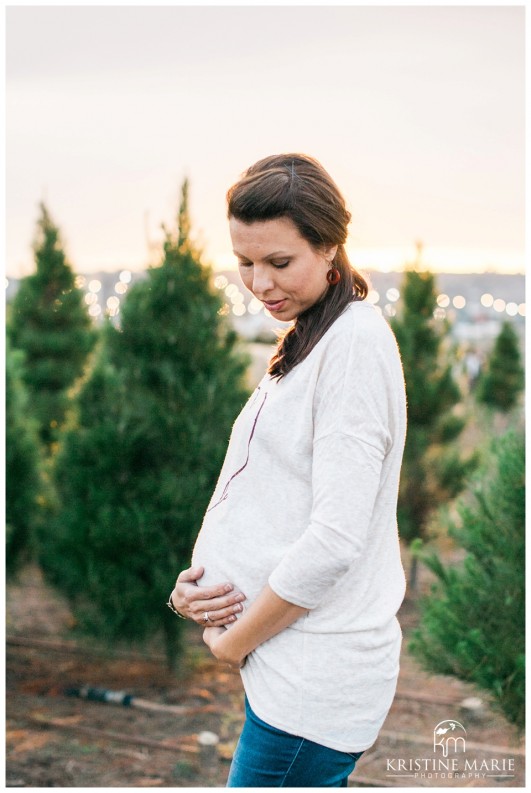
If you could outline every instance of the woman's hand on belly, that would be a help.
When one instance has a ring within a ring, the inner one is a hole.
[[[187,568],[180,573],[170,597],[175,609],[183,616],[194,621],[200,625],[219,628],[225,625],[233,623],[236,619],[235,614],[243,610],[241,602],[247,598],[243,593],[235,589],[231,583],[225,583],[208,587],[198,586],[197,582],[204,574],[204,567]]]
[[[308,613],[308,609],[299,606],[284,600],[273,591],[270,586],[266,585],[244,615],[229,629],[206,627],[203,634],[203,639],[217,659],[239,668],[243,666],[248,655],[254,651],[257,647],[288,627],[300,617]]]
[[[228,632],[225,628],[207,627],[203,632],[203,639],[214,656],[219,660],[225,662],[231,666],[238,668],[243,668],[246,659],[245,657],[237,656],[231,651],[231,645],[226,643],[223,638]]]

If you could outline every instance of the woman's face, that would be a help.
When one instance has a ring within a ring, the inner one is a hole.
[[[328,288],[326,277],[330,262],[337,250],[337,245],[318,252],[301,235],[291,220],[286,218],[246,223],[230,217],[230,231],[234,252],[237,257],[242,281],[257,299],[261,300],[274,317],[284,321],[291,321],[323,297]]]

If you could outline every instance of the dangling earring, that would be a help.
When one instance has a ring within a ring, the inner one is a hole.
[[[334,266],[331,266],[326,275],[327,282],[331,285],[336,285],[341,279],[341,274],[338,268]]]

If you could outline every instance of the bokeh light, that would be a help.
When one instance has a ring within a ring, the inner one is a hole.
[[[386,297],[388,301],[392,303],[398,301],[400,297],[400,293],[398,289],[391,287],[386,292]]]
[[[102,283],[98,279],[94,279],[89,282],[88,287],[89,292],[96,293],[100,291],[102,287]]]
[[[214,280],[214,286],[218,289],[225,289],[228,284],[228,279],[223,275],[218,275]]]
[[[499,298],[495,300],[494,299],[493,306],[494,310],[501,313],[505,311],[506,303],[506,301],[500,298]]]

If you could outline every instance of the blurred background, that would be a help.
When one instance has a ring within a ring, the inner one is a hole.
[[[11,6],[6,11],[6,335],[8,739],[8,786],[223,786],[243,716],[240,677],[211,660],[195,627],[181,622],[164,605],[176,575],[185,568],[220,467],[233,420],[268,366],[279,325],[240,284],[228,233],[224,193],[251,163],[273,152],[302,151],[319,159],[341,188],[353,217],[348,247],[352,263],[370,279],[369,299],[393,327],[402,353],[410,417],[397,515],[409,588],[400,616],[405,638],[398,694],[379,742],[362,759],[350,783],[374,786],[456,786],[456,778],[438,775],[401,778],[387,767],[392,757],[434,758],[432,729],[445,718],[461,719],[475,745],[476,774],[461,784],[516,786],[523,785],[523,409],[525,317],[524,258],[524,6],[159,6]]]

